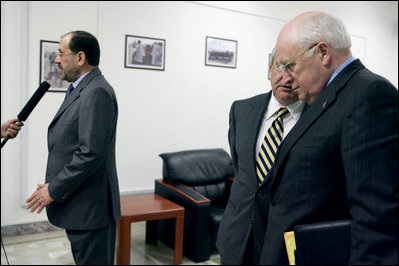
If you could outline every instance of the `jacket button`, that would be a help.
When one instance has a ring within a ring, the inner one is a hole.
[[[258,199],[259,198],[263,195],[262,191],[258,191],[257,194]]]

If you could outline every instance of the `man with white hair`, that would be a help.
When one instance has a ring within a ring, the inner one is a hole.
[[[267,179],[258,189],[255,197],[254,222],[255,242],[263,242],[262,247],[254,251],[259,264],[288,264],[288,259],[283,234],[298,225],[341,220],[350,220],[350,264],[398,264],[398,91],[390,82],[366,69],[359,59],[352,58],[350,38],[342,22],[325,13],[313,11],[304,13],[288,22],[279,34],[276,45],[276,57],[278,68],[282,71],[291,75],[298,87],[298,96],[310,106],[280,146],[279,153]]]

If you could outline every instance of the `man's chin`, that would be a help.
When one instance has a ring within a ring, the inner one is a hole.
[[[299,100],[306,102],[308,104],[312,104],[314,101],[315,100],[311,98],[313,97],[308,93],[304,93],[306,92],[299,90],[298,96]]]
[[[62,75],[61,78],[61,80],[65,81],[70,82],[66,76],[64,75]]]
[[[278,94],[280,98],[285,99],[290,99],[294,97],[297,97],[297,92],[296,92],[292,90],[283,90],[279,91],[279,94]]]

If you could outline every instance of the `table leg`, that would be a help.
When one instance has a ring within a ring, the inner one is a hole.
[[[131,244],[130,246],[131,240],[131,224],[132,223],[121,220],[118,224],[117,233],[117,248],[116,261],[117,265],[129,265],[130,263],[130,250]]]
[[[154,220],[150,221],[148,221],[146,222],[146,226],[145,243],[148,244],[153,245],[157,245],[158,235],[158,220]]]
[[[184,220],[184,211],[183,214],[176,217],[175,234],[175,245],[174,260],[174,264],[180,264],[182,263],[183,243]]]

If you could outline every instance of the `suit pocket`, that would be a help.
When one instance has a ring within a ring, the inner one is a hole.
[[[59,121],[59,123],[57,123],[58,126],[63,127],[73,128],[77,128],[77,119],[75,118],[71,119],[64,119]]]
[[[255,192],[253,188],[251,188],[249,184],[240,180],[240,177],[236,176],[232,186],[230,195],[229,199],[229,203],[234,211],[234,212],[238,212],[248,204],[254,196]]]

